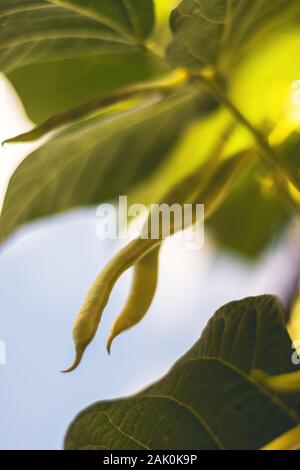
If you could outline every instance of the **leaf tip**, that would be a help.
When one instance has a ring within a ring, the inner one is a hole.
[[[19,134],[7,139],[2,142],[2,147],[6,144],[23,143],[32,142],[37,140],[43,136],[43,134],[41,133],[39,128],[33,128],[33,129],[27,132]]]
[[[21,143],[26,141],[26,139],[23,139],[22,135],[18,136],[16,136],[5,140],[3,141],[2,141],[1,145],[4,147],[6,144]]]

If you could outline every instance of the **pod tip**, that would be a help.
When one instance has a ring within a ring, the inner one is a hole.
[[[110,356],[111,350],[111,346],[113,341],[115,337],[116,336],[112,334],[114,333],[110,333],[109,337],[108,337],[106,349],[107,349],[107,352]]]
[[[61,370],[62,373],[67,373],[72,371],[75,370],[81,361],[83,355],[84,349],[85,348],[76,348],[76,355],[74,361],[70,367],[66,368]]]

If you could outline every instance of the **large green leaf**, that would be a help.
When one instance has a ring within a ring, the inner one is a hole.
[[[183,0],[173,12],[171,18],[171,26],[173,33],[173,38],[168,51],[169,60],[176,65],[198,68],[209,65],[215,67],[224,72],[228,72],[232,65],[245,54],[245,49],[253,47],[253,42],[261,38],[264,33],[284,27],[289,20],[295,21],[300,13],[300,4],[298,0],[272,0]]]
[[[24,160],[13,175],[9,185],[0,220],[0,240],[4,239],[19,226],[31,220],[78,206],[93,204],[127,193],[132,185],[149,175],[168,153],[191,120],[209,112],[214,103],[205,95],[199,95],[192,90],[186,89],[182,92],[175,93],[167,99],[125,116],[104,121],[100,119],[88,121],[82,124],[74,126],[51,140]]]
[[[96,96],[109,89],[149,77],[155,72],[159,62],[142,45],[153,29],[154,23],[153,0],[103,0],[99,1],[83,0],[50,1],[38,0],[5,0],[0,3],[0,69],[12,80],[24,103],[30,117],[35,121],[43,120],[50,115],[75,106]],[[124,53],[126,59],[121,58]]]
[[[97,403],[82,411],[75,419],[68,430],[65,442],[66,449],[154,449],[257,449],[299,422],[297,411],[297,397],[289,396],[282,398],[266,390],[251,378],[250,373],[251,369],[260,369],[274,374],[286,371],[299,370],[291,361],[291,342],[283,323],[283,311],[278,301],[273,296],[258,296],[230,303],[218,310],[209,322],[200,339],[187,354],[180,359],[163,379],[133,397]]]

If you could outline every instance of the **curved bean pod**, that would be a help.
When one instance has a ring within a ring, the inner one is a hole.
[[[115,337],[126,330],[131,328],[142,320],[150,307],[156,291],[158,276],[158,265],[160,246],[157,246],[137,262],[134,268],[134,277],[130,293],[123,309],[112,325],[109,337],[107,341],[107,350],[110,354],[111,345]]]
[[[142,264],[138,264],[134,279],[133,289],[126,305],[115,323],[108,342],[108,351],[114,337],[122,331],[137,323],[145,314],[154,296],[156,285],[156,274],[150,271],[153,267],[153,257],[157,255],[163,239],[155,239],[138,237],[117,253],[100,274],[88,292],[86,299],[75,321],[73,329],[73,336],[75,344],[76,354],[73,364],[62,372],[68,372],[75,369],[81,361],[84,351],[95,335],[105,307],[115,283],[123,272],[146,257]],[[242,168],[249,160],[249,151],[244,151],[231,158],[212,166],[214,170],[209,169],[209,164],[204,166],[188,177],[175,188],[166,195],[165,199],[169,204],[173,202],[188,203],[204,203],[206,207],[206,219],[222,203],[236,177]],[[145,285],[144,274],[151,277],[151,285],[146,295],[144,289]],[[145,296],[142,306],[137,307],[144,294]],[[176,228],[171,227],[171,234],[176,233]],[[193,218],[192,223],[197,222]],[[132,305],[136,304],[132,311]],[[148,218],[149,223],[151,212]],[[152,250],[157,253],[152,254]]]
[[[95,335],[105,307],[108,301],[114,285],[123,272],[131,266],[141,257],[154,247],[160,240],[143,239],[138,238],[119,251],[106,266],[96,279],[94,283],[89,290],[82,306],[75,320],[73,328],[73,337],[75,345],[75,349],[76,353],[74,363],[68,368],[61,371],[63,372],[69,372],[75,369],[79,364],[82,358],[84,351]]]

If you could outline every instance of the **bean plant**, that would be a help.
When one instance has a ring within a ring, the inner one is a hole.
[[[36,125],[29,131],[17,136],[8,136],[3,145],[40,141],[40,145],[18,166],[9,183],[0,220],[0,238],[3,243],[21,226],[40,218],[116,199],[126,193],[131,201],[172,204],[201,203],[205,205],[205,229],[212,237],[217,248],[251,260],[257,259],[300,212],[300,60],[300,4],[299,0],[102,0],[1,0],[0,5],[0,68],[17,90],[29,117]],[[220,308],[211,318],[199,339],[162,379],[132,397],[95,403],[79,413],[66,431],[65,449],[296,449],[300,447],[300,360],[292,360],[291,344],[300,321],[297,300],[285,309],[278,299],[267,294],[232,302]],[[127,301],[112,325],[107,344],[108,353],[119,335],[143,320],[154,298],[159,280],[159,256],[165,237],[145,238],[140,234],[121,249],[108,263],[91,286],[75,319],[73,330],[75,360],[63,373],[83,367],[85,351],[101,326],[102,316],[116,282],[127,269],[133,268],[133,279]],[[172,225],[170,237],[178,230]]]

